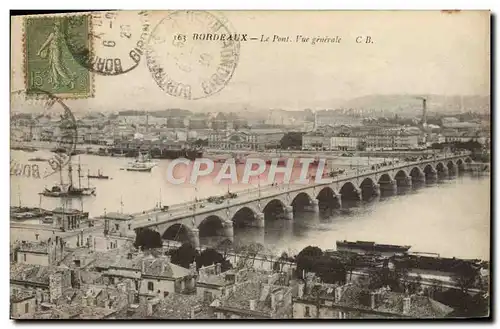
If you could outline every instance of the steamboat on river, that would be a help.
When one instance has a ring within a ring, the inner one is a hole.
[[[185,147],[184,146],[167,144],[160,141],[144,141],[136,142],[129,141],[125,142],[119,142],[110,147],[104,148],[99,148],[98,155],[106,155],[118,157],[132,157],[136,158],[142,154],[149,154],[152,159],[167,159],[186,158],[192,160],[203,157],[203,150],[199,148]]]

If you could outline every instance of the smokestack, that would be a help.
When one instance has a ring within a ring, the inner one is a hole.
[[[422,98],[423,106],[422,123],[425,127],[427,124],[427,114],[426,101],[428,101],[424,98]]]

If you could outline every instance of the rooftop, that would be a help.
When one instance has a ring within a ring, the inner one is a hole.
[[[116,316],[117,319],[146,319],[150,318],[159,319],[184,319],[199,318],[197,319],[209,318],[208,313],[208,306],[201,298],[196,295],[190,295],[172,293],[163,298],[154,298],[149,300],[145,303],[141,303],[135,307],[129,307],[120,311]],[[148,314],[148,303],[150,303],[152,307],[152,313]]]
[[[144,263],[144,269],[142,274],[148,276],[162,277],[175,278],[180,278],[188,276],[191,274],[190,270],[175,264],[171,263],[169,257],[162,257],[156,258],[152,257],[148,257],[143,259]]]
[[[123,220],[130,220],[134,219],[134,216],[129,214],[118,213],[114,212],[109,212],[111,213],[105,213],[107,214],[103,217],[106,219]]]
[[[33,292],[25,290],[21,290],[16,293],[11,293],[10,299],[11,303],[23,302],[22,301],[32,298],[34,296]]]
[[[81,211],[76,209],[67,208],[57,207],[59,208],[55,208],[52,212],[56,214],[83,214],[85,213]]]
[[[428,297],[424,296],[413,295],[409,296],[402,293],[393,292],[388,289],[383,288],[376,291],[371,291],[357,285],[349,284],[343,286],[317,283],[305,297],[315,299],[318,297],[335,301],[335,293],[341,293],[339,301],[334,303],[334,305],[342,306],[359,309],[360,311],[365,310],[369,313],[371,311],[393,314],[395,316],[404,316],[418,318],[441,318],[451,313],[453,309]],[[403,307],[405,297],[409,299],[409,308],[405,314]],[[371,306],[374,301],[374,307]]]
[[[24,252],[43,253],[47,254],[48,252],[48,243],[44,242],[29,242],[23,241],[19,246],[19,251]]]
[[[49,285],[49,278],[51,274],[56,273],[62,270],[62,269],[55,267],[51,267],[39,265],[25,264],[17,263],[13,263],[10,267],[10,280],[25,281],[37,283],[47,285]]]
[[[258,312],[267,317],[272,315],[275,311],[279,311],[283,296],[286,294],[291,293],[292,288],[290,287],[270,284],[267,283],[267,275],[255,279],[235,284],[229,294],[221,300],[221,307],[234,309],[240,311]],[[275,306],[273,310],[271,295],[282,297],[275,299]],[[251,301],[254,301],[254,310],[249,309]]]

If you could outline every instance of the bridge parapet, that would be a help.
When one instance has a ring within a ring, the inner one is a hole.
[[[197,203],[191,202],[170,206],[167,213],[163,212],[159,209],[153,212],[147,213],[139,213],[137,217],[143,217],[142,222],[136,222],[135,228],[146,227],[164,223],[173,222],[196,216],[207,216],[222,211],[230,210],[230,214],[226,216],[218,215],[222,218],[231,217],[240,209],[250,204],[256,218],[256,226],[263,226],[263,220],[262,210],[265,206],[265,204],[256,210],[254,204],[269,201],[273,199],[278,199],[282,201],[285,206],[285,214],[289,219],[293,219],[293,212],[290,205],[293,200],[299,193],[304,192],[309,195],[310,199],[316,201],[317,192],[326,187],[330,187],[337,195],[342,185],[348,182],[352,182],[356,190],[359,190],[359,182],[366,178],[371,178],[372,182],[378,186],[378,178],[382,174],[390,172],[391,182],[394,180],[395,172],[413,167],[417,167],[423,170],[421,167],[431,163],[434,170],[436,163],[448,160],[454,160],[466,158],[470,155],[470,151],[462,153],[442,156],[434,156],[430,158],[411,162],[399,161],[389,166],[377,167],[373,169],[373,167],[358,168],[344,173],[330,179],[326,182],[317,183],[309,185],[288,185],[266,186],[260,189],[250,189],[238,192],[238,197],[222,204],[218,205],[203,203],[199,201]],[[153,223],[144,219],[160,213],[164,215]],[[314,210],[317,206],[312,204]],[[411,184],[407,180],[407,185]],[[200,206],[202,203],[204,207]],[[195,206],[194,210],[191,208]]]

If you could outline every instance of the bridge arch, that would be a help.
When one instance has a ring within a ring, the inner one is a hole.
[[[285,215],[287,207],[283,202],[283,201],[277,198],[271,200],[263,207],[264,219],[265,221],[272,220],[281,219],[285,217]]]
[[[396,183],[389,173],[383,173],[378,179],[378,184],[379,184],[382,195],[390,195],[396,192]]]
[[[135,230],[136,236],[135,243],[137,244],[136,247],[140,247],[140,245],[143,249],[148,243],[155,244],[156,244],[157,240],[158,242],[162,240],[160,233],[156,230],[152,228],[148,227],[145,227]]]
[[[363,200],[368,200],[372,199],[372,197],[376,196],[378,192],[378,184],[374,179],[370,177],[366,177],[361,182],[359,187],[361,191],[361,196]]]
[[[409,171],[409,175],[411,178],[413,183],[424,183],[425,181],[425,174],[421,168],[417,166],[415,166]]]
[[[446,176],[448,174],[448,170],[447,166],[445,166],[443,162],[438,162],[436,165],[436,170],[439,176]]]
[[[339,191],[339,193],[341,196],[342,200],[359,200],[360,196],[360,192],[353,182],[349,181],[346,181],[341,187]]]
[[[312,201],[312,199],[307,192],[299,192],[294,198],[291,203],[294,212],[300,211],[304,210],[305,207],[311,205]]]
[[[456,165],[459,172],[460,170],[460,172],[465,170],[465,163],[464,159],[461,158],[456,161]]]
[[[224,220],[216,215],[210,215],[202,220],[198,226],[199,232],[199,237],[202,238],[212,237],[219,236],[224,236]]]
[[[188,242],[195,246],[197,245],[196,240],[199,238],[194,236],[194,232],[186,225],[179,223],[169,225],[161,235],[162,239],[164,240],[177,241],[183,243]]]
[[[251,227],[256,226],[256,223],[258,211],[252,207],[250,206],[246,206],[242,207],[236,211],[231,219],[233,223],[233,227],[236,229],[238,228]]]
[[[410,175],[405,170],[401,169],[397,171],[394,177],[395,182],[396,180],[397,186],[408,186],[409,184]]]
[[[446,165],[446,168],[447,166],[449,172],[452,173],[452,172],[456,172],[457,168],[457,167],[456,163],[452,160],[449,160]]]
[[[385,173],[381,175],[380,176],[377,183],[382,184],[392,181],[393,179],[389,173]]]
[[[425,173],[426,181],[431,181],[435,179],[436,174],[436,170],[431,164],[427,164],[423,169],[424,175]]]
[[[335,208],[339,208],[340,206],[340,196],[338,196],[332,188],[328,186],[321,188],[316,197],[320,209]]]

